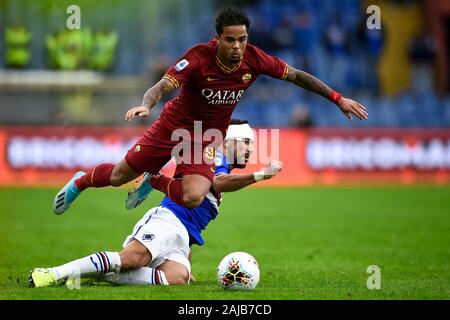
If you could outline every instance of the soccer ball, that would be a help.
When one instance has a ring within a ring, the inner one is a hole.
[[[255,288],[259,282],[260,274],[258,263],[250,254],[243,252],[233,252],[224,257],[218,266],[217,275],[219,284],[225,289],[244,290],[251,290]]]

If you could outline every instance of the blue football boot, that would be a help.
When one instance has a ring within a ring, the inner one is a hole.
[[[72,202],[80,195],[81,191],[79,191],[74,182],[82,176],[86,174],[85,172],[79,170],[72,178],[57,194],[54,200],[53,206],[53,210],[55,214],[59,215],[65,212],[69,207]]]
[[[138,206],[148,197],[149,193],[153,190],[150,183],[151,174],[147,172],[145,172],[142,180],[138,186],[130,191],[126,200],[126,208],[130,210],[137,207]]]

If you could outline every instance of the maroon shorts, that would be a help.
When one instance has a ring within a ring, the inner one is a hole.
[[[172,155],[176,155],[177,165],[174,177],[181,177],[185,175],[201,175],[208,179],[212,182],[214,178],[215,168],[214,160],[215,156],[215,149],[208,146],[210,142],[197,144],[188,141],[190,147],[185,148],[179,153],[180,145],[180,141],[171,141],[172,132],[158,119],[132,147],[128,151],[125,157],[126,162],[132,170],[139,174],[146,172],[153,174],[158,173],[161,169],[172,157]]]

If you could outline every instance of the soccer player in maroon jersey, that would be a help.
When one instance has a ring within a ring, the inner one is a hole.
[[[211,187],[214,176],[214,151],[209,142],[194,138],[195,121],[201,121],[202,130],[216,129],[223,137],[236,104],[259,75],[266,75],[293,83],[298,86],[318,94],[335,103],[338,107],[350,120],[355,116],[360,119],[367,119],[368,115],[364,106],[355,101],[344,97],[310,74],[296,69],[277,58],[269,55],[258,48],[248,43],[250,21],[246,13],[240,9],[228,8],[220,11],[216,19],[216,28],[217,34],[211,42],[196,45],[187,51],[166,73],[163,78],[147,91],[140,106],[133,107],[126,112],[125,119],[130,122],[135,116],[146,117],[162,97],[180,87],[180,92],[177,97],[167,102],[159,117],[136,144],[130,149],[123,160],[116,164],[102,163],[87,172],[77,172],[71,180],[57,194],[54,201],[54,213],[59,214],[63,213],[81,192],[90,187],[120,186],[148,171],[151,175],[151,186],[163,192],[173,201],[188,208],[195,208],[201,203]],[[190,161],[179,162],[173,179],[159,174],[160,169],[172,158],[172,151],[179,143],[178,138],[173,139],[172,134],[181,128],[190,133],[189,145],[194,152],[188,157]],[[196,163],[196,159],[200,152],[200,163]],[[218,146],[223,141],[215,141]]]

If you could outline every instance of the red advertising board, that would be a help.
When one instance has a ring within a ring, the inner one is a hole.
[[[284,164],[283,170],[276,178],[261,183],[261,185],[286,185],[378,183],[400,183],[404,184],[421,183],[445,184],[450,182],[450,130],[370,129],[320,129],[308,130],[286,129],[258,129],[256,133],[255,151],[247,168],[234,171],[243,173],[255,171],[266,165],[271,158],[280,159]],[[61,185],[71,177],[74,172],[80,169],[85,170],[103,162],[115,163],[123,158],[127,150],[147,128],[114,128],[83,127],[77,128],[53,127],[1,127],[0,132],[0,185]],[[173,164],[169,164],[163,171],[167,174],[173,173]]]

